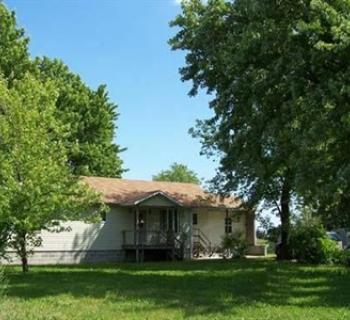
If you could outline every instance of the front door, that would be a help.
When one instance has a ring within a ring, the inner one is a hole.
[[[176,233],[179,231],[179,217],[178,210],[175,208],[168,208],[164,209],[160,209],[160,227],[161,231],[172,231]]]

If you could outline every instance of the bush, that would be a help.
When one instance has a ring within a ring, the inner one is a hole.
[[[336,242],[328,238],[325,230],[321,224],[314,221],[308,221],[308,223],[298,223],[295,227],[292,233],[291,242],[293,253],[294,258],[299,262],[311,263],[316,264],[322,264],[331,263],[335,261],[339,255],[340,250],[337,246]]]
[[[224,253],[224,256],[228,256],[234,258],[241,258],[245,256],[247,252],[248,246],[248,245],[242,233],[235,232],[237,233],[226,234],[222,239],[221,246]]]
[[[341,263],[349,267],[350,267],[350,250],[345,250],[343,251],[342,252],[342,258]]]
[[[350,267],[350,251],[349,249],[347,250],[339,250],[337,254],[335,255],[334,259],[334,263],[339,264],[341,264]]]
[[[9,224],[0,222],[0,258],[5,258],[6,256],[6,251],[5,251],[9,241],[11,233],[11,228]]]
[[[7,280],[6,280],[4,268],[0,265],[0,302],[3,295],[7,285]]]

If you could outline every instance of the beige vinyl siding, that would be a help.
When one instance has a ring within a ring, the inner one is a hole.
[[[165,197],[161,195],[158,195],[141,202],[142,207],[143,206],[158,207],[174,207],[176,204]]]
[[[79,221],[72,221],[62,224],[70,230],[59,232],[52,232],[44,231],[40,232],[42,240],[42,245],[34,249],[34,255],[29,257],[29,263],[34,264],[83,263],[106,262],[112,262],[124,260],[124,253],[122,249],[122,230],[134,230],[134,209],[116,206],[112,206],[110,210],[106,215],[106,221],[92,224]],[[207,209],[177,208],[179,215],[179,224],[180,238],[185,234],[184,241],[185,257],[188,259],[192,257],[192,238],[191,236],[193,228],[198,228],[208,237],[211,242],[212,246],[219,246],[221,242],[222,237],[225,233],[225,220],[226,214],[225,210],[215,209]],[[147,228],[159,230],[159,211],[164,204],[170,205],[164,197],[159,197],[148,203],[152,208],[148,207],[144,207],[147,211]],[[238,222],[233,217],[232,228],[233,232],[239,231],[245,234],[245,215],[241,214]],[[192,213],[197,213],[198,221],[198,225],[192,226]],[[18,258],[13,251],[10,255],[13,257],[12,263],[19,263]]]
[[[197,214],[198,224],[193,226],[193,228],[198,228],[208,237],[211,242],[213,246],[219,246],[223,237],[225,233],[225,220],[226,214],[225,210],[211,209],[198,209],[192,211]],[[232,219],[232,232],[241,232],[245,235],[245,218],[243,214],[239,216],[239,220]]]
[[[62,264],[85,263],[116,262],[124,259],[122,248],[122,230],[128,229],[132,229],[134,225],[134,215],[129,209],[113,206],[106,215],[106,221],[97,223],[86,223],[79,221],[73,221],[62,223],[64,227],[69,228],[69,230],[58,232],[41,231],[39,234],[42,239],[42,245],[33,249],[33,255],[29,255],[29,264]],[[5,260],[0,261],[3,263],[20,264],[20,260],[14,251],[8,251],[9,261]]]
[[[63,223],[62,225],[69,228],[69,231],[56,232],[42,231],[40,235],[43,241],[40,247],[35,248],[35,252],[46,251],[85,251],[122,250],[122,230],[134,230],[134,216],[133,209],[114,206],[106,215],[106,221],[92,224],[79,221],[72,221]],[[189,233],[191,229],[191,218],[190,209],[179,209],[179,226],[181,231]],[[159,230],[159,209],[155,208],[151,213],[147,213],[147,227],[153,230]]]
[[[62,224],[64,227],[68,227],[70,231],[55,232],[43,231],[39,234],[42,238],[42,245],[34,250],[36,251],[56,251],[105,250],[117,250],[121,249],[122,241],[122,230],[128,229],[129,230],[133,228],[134,220],[133,213],[129,211],[129,209],[118,207],[113,207],[106,215],[106,221],[92,224],[79,221],[74,221],[66,222]]]
[[[184,242],[185,255],[185,259],[191,259],[192,255],[192,209],[188,208],[184,208],[180,213],[180,218],[179,216],[181,231],[182,233],[187,235]]]

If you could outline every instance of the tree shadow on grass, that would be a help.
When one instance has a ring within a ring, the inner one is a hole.
[[[171,263],[122,264],[114,266],[78,266],[36,267],[27,275],[11,272],[9,276],[10,282],[7,292],[7,297],[17,297],[32,299],[68,294],[75,298],[82,298],[89,297],[97,299],[108,299],[108,301],[117,303],[123,300],[151,302],[149,306],[179,309],[183,311],[185,316],[204,314],[209,315],[234,313],[235,308],[260,303],[277,306],[324,307],[348,307],[350,303],[350,271],[343,268],[321,267],[310,267],[289,263],[279,263],[271,261],[240,261],[236,262],[222,261],[204,261],[203,262]]]

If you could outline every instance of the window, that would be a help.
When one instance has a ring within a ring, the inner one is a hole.
[[[197,225],[198,223],[198,214],[197,213],[193,213],[192,218],[192,223],[193,225]]]
[[[232,219],[229,213],[229,210],[226,210],[225,225],[225,232],[226,234],[231,233],[232,233]]]
[[[226,217],[225,220],[225,231],[226,235],[228,233],[232,233],[232,219],[230,217]]]

